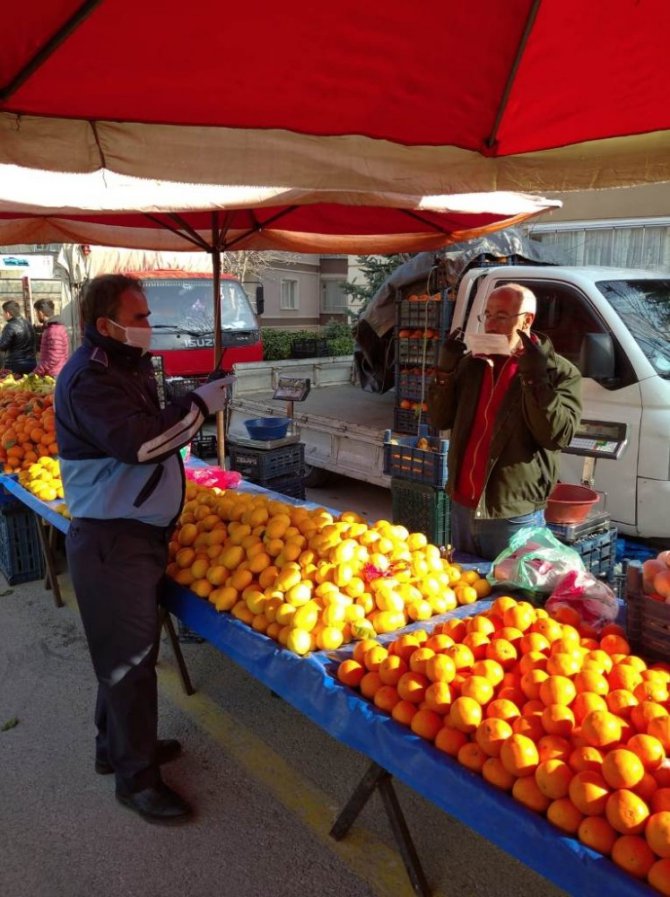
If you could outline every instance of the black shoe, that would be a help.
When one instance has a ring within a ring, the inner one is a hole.
[[[175,739],[159,739],[157,743],[157,759],[159,766],[168,763],[176,759],[181,753],[181,743]],[[112,765],[106,760],[96,759],[95,764],[95,772],[101,775],[107,775],[114,772]]]
[[[192,814],[192,807],[174,791],[163,782],[159,782],[158,786],[127,794],[116,789],[116,798],[123,805],[137,813],[146,820],[153,823],[174,824],[186,821]]]

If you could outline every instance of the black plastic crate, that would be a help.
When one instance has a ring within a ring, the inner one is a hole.
[[[424,434],[413,436],[395,437],[387,430],[384,447],[384,473],[392,477],[422,483],[437,488],[443,488],[447,479],[447,461],[448,441]],[[430,448],[419,448],[418,443],[421,438],[427,439]]]
[[[403,368],[399,368],[396,374],[396,394],[399,399],[405,399],[418,402],[425,401],[429,385],[434,375],[435,369],[432,365],[421,374],[415,373],[411,373]]]
[[[205,434],[198,432],[191,443],[191,450],[192,454],[201,459],[217,456],[217,447],[216,436],[212,434]]]
[[[420,426],[427,428],[426,435],[433,436],[437,434],[436,428],[430,426],[428,422],[428,415],[426,411],[405,410],[397,407],[394,410],[394,421],[393,430],[398,433],[410,435],[418,435]]]
[[[600,532],[597,532],[571,543],[569,547],[577,551],[580,555],[587,570],[597,577],[612,581],[614,577],[614,569],[616,557],[617,527],[610,527]]]
[[[0,506],[0,569],[10,585],[37,580],[44,576],[44,561],[38,533],[38,523],[34,514],[18,500],[8,502],[4,501]]]
[[[205,378],[188,377],[168,378],[165,381],[165,392],[167,401],[182,397],[201,386],[205,382]]]
[[[442,331],[443,323],[443,303],[432,299],[425,301],[418,301],[405,298],[396,301],[396,322],[399,329],[433,329]]]
[[[265,485],[267,480],[277,477],[294,477],[302,475],[304,467],[304,443],[296,443],[278,447],[273,449],[257,449],[239,445],[230,441],[228,445],[231,469],[239,472],[247,479]]]
[[[327,340],[320,338],[303,338],[293,340],[291,346],[291,354],[293,358],[298,359],[329,356],[331,354]]]
[[[279,477],[264,481],[261,485],[266,489],[273,491],[292,498],[304,501],[306,496],[305,487],[304,474],[302,470],[298,476]]]
[[[422,532],[433,545],[444,546],[450,543],[450,501],[444,490],[423,484],[393,477],[391,481],[393,523],[404,525],[411,532]]]
[[[396,340],[397,352],[397,364],[427,366],[434,366],[437,362],[438,355],[441,342],[439,338],[432,338],[428,339],[418,338],[399,338]]]

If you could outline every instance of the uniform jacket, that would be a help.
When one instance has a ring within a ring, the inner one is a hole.
[[[479,519],[507,518],[526,514],[545,507],[547,498],[558,477],[559,453],[571,441],[581,416],[581,375],[575,366],[554,351],[549,339],[543,337],[538,340],[548,352],[547,380],[530,385],[523,384],[519,372],[514,376],[496,416],[487,467],[485,486],[475,514]],[[452,374],[444,375],[445,385],[431,384],[428,390],[429,418],[435,427],[451,430],[447,462],[449,474],[446,491],[452,495],[471,429],[476,425],[474,420],[482,379],[487,371],[488,361],[467,354],[461,360]]]
[[[36,363],[35,340],[35,335],[33,326],[25,317],[20,316],[9,319],[2,330],[0,337],[0,351],[5,352],[5,367],[16,373],[25,373],[33,370]]]
[[[55,406],[61,473],[65,495],[72,517],[104,519],[128,518],[161,527],[171,526],[180,512],[184,488],[184,471],[179,449],[190,441],[203,423],[207,412],[206,406],[196,394],[190,393],[161,410],[150,355],[99,334],[93,327],[87,327],[84,343],[67,362],[56,381]]]
[[[52,317],[45,322],[40,348],[40,360],[34,372],[42,376],[47,375],[55,377],[60,373],[68,357],[69,351],[69,342],[67,330],[57,317]]]

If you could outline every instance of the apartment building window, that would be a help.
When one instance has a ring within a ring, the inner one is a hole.
[[[322,280],[322,311],[327,312],[341,314],[345,313],[348,307],[348,297],[344,290],[346,280],[329,280]]]
[[[298,293],[298,281],[294,279],[281,279],[280,310],[295,310],[299,308]]]

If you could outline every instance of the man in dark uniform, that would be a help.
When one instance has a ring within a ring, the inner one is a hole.
[[[115,772],[117,800],[152,822],[181,821],[192,813],[189,805],[162,781],[159,766],[180,754],[178,741],[157,741],[157,687],[155,667],[159,640],[158,600],[167,560],[168,540],[183,503],[184,471],[179,449],[192,439],[207,415],[223,408],[226,400],[226,379],[209,382],[161,410],[148,349],[151,341],[150,312],[140,281],[120,275],[104,275],[89,282],[82,300],[85,340],[58,376],[55,399],[56,427],[65,496],[72,518],[66,542],[69,567],[98,683],[95,719],[97,729],[95,770],[101,774]]]

